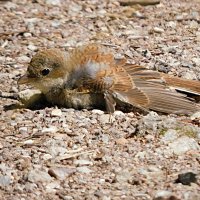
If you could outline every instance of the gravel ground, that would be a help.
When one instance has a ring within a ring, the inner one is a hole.
[[[191,116],[162,115],[152,112],[146,114],[116,112],[111,116],[99,110],[79,110],[52,107],[38,110],[18,109],[5,111],[5,106],[16,102],[12,100],[0,98],[0,199],[4,200],[49,199],[61,199],[65,200],[80,199],[97,199],[108,200],[115,199],[196,200],[200,199],[200,143],[199,112]],[[90,42],[97,42],[103,44],[115,52],[116,57],[126,56],[129,62],[144,65],[149,68],[190,79],[200,79],[200,13],[200,0],[177,0],[161,1],[160,4],[148,6],[125,6],[118,1],[90,0],[83,1],[79,0],[26,0],[14,1],[0,1],[0,84],[0,90],[4,92],[17,92],[24,89],[17,86],[17,80],[24,73],[32,55],[39,49],[47,47],[55,47],[65,50]]]

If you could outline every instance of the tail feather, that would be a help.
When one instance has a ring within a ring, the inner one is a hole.
[[[178,90],[189,93],[197,95],[200,95],[200,81],[184,79],[176,77],[171,77],[167,75],[164,75],[163,77],[166,82],[166,83],[169,87],[173,87]]]

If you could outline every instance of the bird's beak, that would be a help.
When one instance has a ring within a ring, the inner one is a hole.
[[[29,79],[27,72],[26,74],[19,78],[18,83],[19,84],[26,84],[31,82],[30,77]]]

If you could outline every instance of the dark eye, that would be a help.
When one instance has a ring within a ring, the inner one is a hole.
[[[41,72],[42,75],[45,76],[49,74],[50,70],[48,69],[43,69]]]

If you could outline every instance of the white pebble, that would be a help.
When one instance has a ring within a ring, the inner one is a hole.
[[[27,38],[27,37],[31,37],[33,35],[31,33],[27,32],[26,32],[22,35]]]
[[[38,49],[35,45],[31,44],[29,44],[27,48],[32,51],[36,51]]]
[[[163,33],[164,31],[164,29],[158,27],[154,27],[153,30],[155,33]]]
[[[62,111],[59,109],[53,109],[51,113],[51,116],[55,117],[59,117],[62,116]]]
[[[93,114],[97,114],[101,115],[104,114],[104,111],[96,109],[93,109],[92,112]]]
[[[42,131],[42,133],[56,133],[58,130],[56,126],[51,126],[48,128],[44,128]]]

